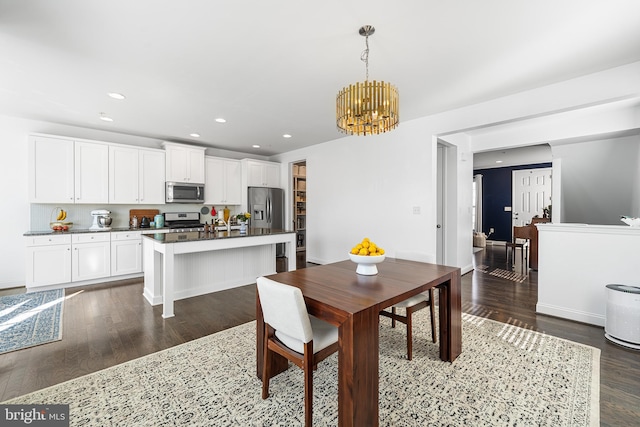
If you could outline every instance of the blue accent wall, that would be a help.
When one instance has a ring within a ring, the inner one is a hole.
[[[540,164],[521,165],[501,168],[479,169],[474,169],[474,175],[481,174],[483,183],[483,208],[482,212],[483,220],[483,231],[487,236],[491,227],[496,230],[487,239],[498,241],[510,241],[512,232],[512,212],[505,212],[503,207],[512,206],[512,171],[527,169],[548,168],[553,165],[550,163],[542,163]]]

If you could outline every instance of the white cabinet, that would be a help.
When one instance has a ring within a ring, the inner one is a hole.
[[[278,163],[245,159],[245,168],[247,176],[247,186],[270,187],[280,188],[280,164]]]
[[[138,163],[138,150],[134,148],[118,146],[109,146],[109,203],[127,203],[132,204],[139,203],[139,199],[138,192],[139,188]]]
[[[30,288],[71,282],[71,235],[53,235],[51,236],[34,236],[26,237],[26,287]]]
[[[141,149],[138,156],[139,196],[140,203],[149,204],[165,204],[165,153],[160,150],[151,150]]]
[[[30,288],[86,281],[103,282],[101,281],[117,280],[118,276],[129,275],[139,275],[142,271],[142,230],[129,231],[58,234],[31,236],[25,237],[26,251],[26,287]],[[162,232],[167,230],[156,230]]]
[[[28,183],[29,187],[29,201],[33,203],[74,203],[74,140],[52,138],[40,136],[29,136],[29,161],[28,165],[29,173]]]
[[[109,174],[108,165],[108,145],[103,143],[81,142],[70,139],[31,135],[29,139],[29,201],[35,203],[108,203]]]
[[[164,190],[165,182],[165,153],[160,150],[144,149],[115,145],[109,145],[109,203],[134,204],[163,204],[165,200]]]
[[[74,150],[75,155],[74,176],[74,183],[75,203],[95,204],[96,203],[108,203],[109,199],[109,148],[108,144],[75,141]]]
[[[205,159],[205,203],[210,204],[240,205],[242,202],[242,166],[241,161],[237,160],[206,156]]]
[[[142,254],[141,231],[126,231],[122,232],[111,232],[111,276],[139,273],[142,272]]]
[[[95,232],[93,233],[72,234],[72,260],[71,264],[72,268],[71,281],[73,282],[100,278],[109,277],[111,272],[110,263],[110,232]]]
[[[205,148],[171,143],[164,143],[166,158],[166,181],[197,183],[205,183],[205,162],[204,160]]]

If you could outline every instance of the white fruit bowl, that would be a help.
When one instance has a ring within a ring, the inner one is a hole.
[[[368,256],[356,255],[349,253],[349,256],[352,262],[356,263],[357,265],[356,273],[362,275],[374,275],[378,274],[378,272],[376,264],[383,262],[385,258],[385,255],[372,256]]]

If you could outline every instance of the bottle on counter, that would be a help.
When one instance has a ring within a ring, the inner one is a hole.
[[[131,221],[131,228],[135,229],[138,228],[138,221],[137,216],[134,215],[132,220]]]

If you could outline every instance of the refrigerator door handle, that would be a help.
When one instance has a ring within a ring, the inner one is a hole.
[[[271,199],[269,198],[267,198],[267,207],[266,205],[267,213],[267,223],[270,224],[271,222],[271,210],[272,208],[271,203]]]

